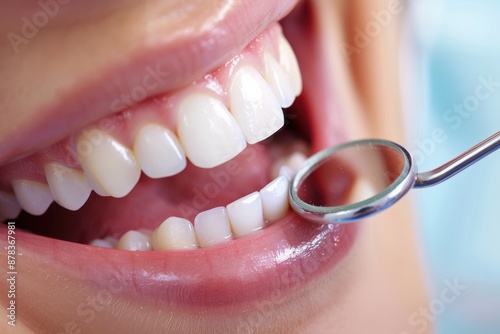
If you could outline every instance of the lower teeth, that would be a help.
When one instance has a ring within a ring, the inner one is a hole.
[[[252,193],[223,207],[219,207],[199,213],[194,220],[194,224],[188,220],[177,217],[170,217],[152,232],[145,230],[137,231],[131,230],[122,235],[118,241],[110,237],[103,239],[95,239],[89,244],[94,246],[134,251],[159,250],[192,249],[208,247],[226,242],[235,238],[240,238],[251,234],[286,216],[289,207],[288,202],[288,191],[290,176],[306,158],[304,154],[295,152],[286,159],[280,160],[273,170],[286,170],[258,192]]]

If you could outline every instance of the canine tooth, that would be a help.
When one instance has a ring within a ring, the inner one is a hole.
[[[246,143],[241,129],[234,118],[229,112],[222,102],[206,94],[190,94],[181,103],[179,107],[178,124],[178,135],[187,156],[194,165],[204,168],[209,168],[217,166],[232,159],[246,147]]]
[[[101,239],[94,239],[89,245],[98,247],[109,248],[113,248],[114,246],[109,242],[105,240]]]
[[[217,207],[210,210],[204,211],[198,214],[195,218],[194,223],[194,227],[200,247],[205,247],[221,243],[232,239],[232,235],[229,221],[225,207]]]
[[[151,237],[152,241],[152,247],[154,250],[169,249],[194,249],[198,248],[198,244],[192,223],[188,220],[176,217],[169,217],[156,229],[154,231]]]
[[[79,151],[79,159],[83,170],[90,184],[98,184],[107,193],[114,197],[123,197],[131,191],[138,181],[140,176],[140,169],[132,152],[127,148],[110,136],[104,133],[98,131],[98,135],[92,143],[82,135],[78,140],[77,146],[86,147],[86,150]]]
[[[142,233],[138,232],[139,231],[130,230],[123,235],[119,240],[115,247],[115,248],[123,250],[136,251],[146,251],[151,249],[151,245],[150,238]]]
[[[21,208],[14,195],[6,192],[0,191],[0,221],[1,221],[8,218],[13,219],[17,217],[20,213],[21,212]]]
[[[288,210],[288,197],[289,179],[284,176],[280,176],[272,181],[270,183],[260,190],[261,199],[262,203],[263,213],[264,218],[268,221],[274,221],[281,218],[285,216],[285,215]]]
[[[278,46],[280,55],[279,58],[279,62],[287,74],[294,92],[297,97],[302,91],[302,79],[299,66],[294,52],[291,46],[287,40],[282,35],[279,38]]]
[[[67,167],[55,162],[45,164],[45,173],[48,185],[56,202],[64,208],[75,211],[81,208],[87,200],[91,193],[91,189],[83,173],[83,172]]]
[[[248,66],[242,66],[234,75],[233,80],[229,89],[230,109],[236,120],[242,129],[246,139],[249,144],[253,144],[269,137],[281,128],[284,124],[284,116],[278,101],[269,86],[255,68]]]
[[[53,198],[48,186],[42,183],[34,181],[17,179],[12,181],[12,186],[16,195],[18,201],[20,205],[24,210],[33,215],[40,215],[44,213],[48,208],[52,202]]]
[[[263,210],[259,192],[254,192],[227,205],[227,211],[230,223],[235,236],[239,237],[247,235],[254,231],[261,229],[264,225]]]
[[[266,80],[282,108],[286,108],[291,106],[295,99],[295,94],[287,75],[284,71],[280,64],[267,52],[264,56],[264,61],[266,72],[265,80]]]
[[[159,178],[171,176],[180,173],[186,166],[186,158],[179,142],[176,136],[169,130],[157,124],[149,124],[141,128],[135,139],[134,146],[134,153],[143,172],[148,176],[152,178]]]

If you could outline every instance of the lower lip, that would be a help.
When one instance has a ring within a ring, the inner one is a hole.
[[[52,271],[70,277],[76,277],[87,285],[97,285],[138,301],[159,306],[179,307],[184,309],[233,307],[271,298],[282,298],[303,287],[317,277],[334,269],[349,251],[355,239],[358,224],[332,225],[320,225],[305,221],[294,212],[290,212],[285,218],[261,231],[241,239],[212,247],[190,251],[167,251],[133,252],[100,248],[43,237],[17,230],[19,252],[37,263],[47,264]],[[1,247],[7,247],[2,237]]]

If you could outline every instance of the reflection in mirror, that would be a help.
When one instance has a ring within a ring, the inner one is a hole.
[[[300,183],[297,192],[299,197],[305,202],[312,205],[323,207],[342,206],[356,203],[370,198],[380,193],[393,183],[403,172],[406,159],[402,152],[387,146],[369,143],[343,147],[321,162],[311,174]]]

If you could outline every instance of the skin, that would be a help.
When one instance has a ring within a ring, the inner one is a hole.
[[[13,129],[23,129],[29,120],[51,118],[42,106],[50,105],[76,83],[94,80],[102,72],[135,52],[138,47],[150,47],[172,37],[174,31],[186,31],[209,19],[212,12],[205,6],[196,6],[206,1],[190,0],[121,2],[109,0],[86,5],[82,2],[70,3],[34,38],[16,54],[4,38],[0,45],[0,69],[3,80],[0,84],[0,146],[7,144]],[[357,239],[350,253],[335,270],[321,277],[274,309],[264,322],[253,328],[254,332],[306,333],[431,333],[432,324],[428,322],[425,328],[412,326],[409,322],[409,315],[428,305],[425,293],[412,223],[410,201],[407,196],[393,208],[368,220],[360,227]],[[327,60],[325,74],[335,82],[338,109],[342,110],[348,139],[379,137],[404,143],[398,94],[397,45],[400,15],[394,17],[390,24],[374,37],[369,45],[348,56],[340,46],[342,42],[354,45],[355,27],[363,27],[373,19],[370,11],[388,8],[390,1],[382,0],[331,1],[317,0],[310,3],[320,28],[317,33]],[[30,266],[37,265],[27,260],[18,267],[20,281],[27,287],[41,293],[42,299],[21,301],[30,308],[50,307],[49,301],[53,301],[51,316],[60,319],[61,323],[71,321],[70,315],[57,311],[57,301],[67,299],[64,293],[31,275]],[[13,15],[30,11],[29,5],[23,6],[12,0],[2,4],[9,9],[0,11],[0,30],[4,36],[10,31],[17,31],[19,24]],[[19,315],[17,328],[9,327],[3,319],[0,323],[0,333],[32,333],[29,322]],[[228,312],[217,319],[219,331],[244,317]],[[113,323],[107,323],[105,311],[96,314],[103,330],[113,328]],[[156,310],[145,307],[136,313],[138,318],[148,319]],[[103,116],[89,114],[79,119],[80,125]],[[5,319],[5,293],[0,296],[2,318]],[[174,314],[174,318],[192,325],[194,319],[183,319],[183,314]],[[197,72],[182,79],[187,83],[197,78]],[[85,295],[85,287],[76,287],[75,295]],[[203,9],[187,11],[188,3]],[[86,56],[91,48],[94,57]],[[309,85],[305,76],[304,85]]]

